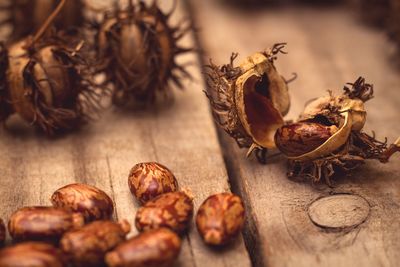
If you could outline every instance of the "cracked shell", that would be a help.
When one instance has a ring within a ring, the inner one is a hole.
[[[206,73],[208,77],[208,83],[209,93],[206,93],[212,105],[214,117],[224,130],[234,138],[240,147],[251,147],[249,153],[255,148],[275,148],[274,137],[275,131],[284,124],[283,116],[286,115],[290,107],[290,101],[287,83],[283,77],[278,73],[274,65],[274,61],[278,53],[284,53],[282,50],[286,44],[276,44],[267,52],[258,52],[248,57],[236,68],[233,63],[238,54],[232,55],[230,64],[219,66],[215,65],[211,62],[206,68]]]

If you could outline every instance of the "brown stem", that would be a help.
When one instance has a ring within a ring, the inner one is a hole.
[[[379,158],[380,161],[384,163],[388,162],[388,161],[393,154],[397,152],[400,152],[400,137],[392,144],[383,152]]]
[[[59,4],[58,4],[56,8],[50,15],[46,20],[44,23],[33,37],[31,43],[31,45],[35,43],[44,33],[52,22],[53,22],[56,17],[60,12],[64,6],[66,2],[66,0],[61,0]]]

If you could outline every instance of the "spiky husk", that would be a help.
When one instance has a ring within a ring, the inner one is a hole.
[[[261,53],[256,53],[249,57],[238,67],[234,67],[234,61],[239,54],[233,53],[231,56],[230,63],[220,66],[215,65],[211,60],[209,64],[205,66],[205,72],[207,84],[207,91],[205,92],[210,101],[215,120],[221,127],[226,132],[235,139],[239,147],[245,147],[249,148],[247,155],[249,156],[253,151],[260,162],[265,163],[266,146],[262,146],[253,133],[251,127],[253,120],[256,116],[253,114],[247,114],[248,110],[245,107],[257,107],[261,106],[264,113],[268,113],[268,117],[259,118],[265,126],[276,124],[279,119],[279,125],[283,124],[283,120],[282,116],[286,114],[290,105],[289,97],[287,91],[287,82],[277,72],[273,64],[277,54],[282,53],[286,43],[277,43],[269,51]],[[262,72],[268,82],[262,89],[266,91],[260,92],[255,88],[250,88],[246,87],[248,81],[261,73],[258,72]],[[250,104],[245,101],[250,95],[256,97]],[[281,80],[284,88],[280,87]],[[269,133],[263,132],[266,137]],[[274,79],[272,84],[270,78]],[[285,92],[281,91],[283,88]]]
[[[34,33],[38,30],[54,9],[55,9],[59,2],[58,0],[10,0],[8,3],[1,7],[1,9],[6,11],[8,17],[0,24],[10,24],[12,28],[12,32],[10,38],[13,41],[21,39],[21,38]],[[80,26],[84,22],[83,11],[84,3],[80,0],[68,0],[63,8],[62,12],[55,20],[53,24],[57,29],[63,29]]]
[[[103,59],[104,65],[98,70],[106,72],[108,80],[114,82],[113,102],[118,105],[132,104],[148,104],[154,102],[158,93],[168,97],[171,90],[170,81],[179,88],[183,88],[181,81],[182,77],[191,78],[190,74],[180,65],[176,62],[177,55],[194,50],[190,48],[183,48],[178,45],[178,41],[191,29],[191,25],[185,25],[181,23],[174,27],[170,26],[169,19],[174,10],[166,14],[162,12],[155,1],[150,7],[141,2],[137,5],[130,4],[125,10],[119,10],[106,14],[104,22],[98,26],[98,56]]]
[[[348,138],[343,146],[329,154],[321,157],[310,160],[293,160],[289,159],[289,166],[288,177],[299,179],[308,179],[314,182],[318,182],[323,178],[328,185],[332,185],[331,178],[335,172],[339,170],[346,173],[364,164],[366,159],[375,159],[384,163],[388,161],[392,154],[400,150],[400,144],[394,144],[388,147],[386,138],[383,142],[376,139],[374,134],[371,136],[360,130],[352,130]],[[344,96],[353,99],[359,99],[365,102],[373,97],[373,89],[372,85],[365,83],[364,79],[360,77],[355,83],[351,84],[351,88],[344,86]],[[322,119],[334,124],[339,122],[340,115],[340,111],[336,108],[328,105],[321,114],[317,115],[325,118]]]
[[[32,124],[37,126],[50,136],[61,131],[74,129],[95,116],[101,107],[100,101],[107,91],[93,82],[94,71],[91,63],[87,61],[82,47],[83,43],[79,36],[62,33],[57,34],[53,33],[31,45],[29,37],[22,42],[9,47],[9,55],[10,67],[7,73],[7,81],[8,101],[12,106],[14,111]]]

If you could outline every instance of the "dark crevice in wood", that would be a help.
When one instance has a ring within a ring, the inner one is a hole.
[[[218,130],[218,125],[216,125],[218,141],[221,146],[222,153],[228,176],[228,180],[232,192],[240,196],[243,200],[246,212],[246,217],[245,226],[243,232],[243,236],[246,248],[251,260],[252,266],[258,267],[259,266],[266,266],[261,239],[257,224],[248,194],[241,183],[240,170],[234,166],[239,166],[235,161],[234,154],[231,147],[232,143],[227,140],[226,133],[219,129]],[[201,66],[204,66],[208,60],[205,55],[200,37],[196,30],[197,26],[195,14],[191,1],[191,0],[184,1],[185,7],[191,19],[194,26],[193,34],[195,43],[198,48],[198,56]],[[206,80],[206,76],[202,77]]]

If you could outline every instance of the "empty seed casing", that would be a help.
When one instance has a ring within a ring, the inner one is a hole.
[[[4,244],[6,236],[6,229],[4,223],[2,219],[0,219],[0,246],[2,246]]]
[[[181,240],[174,232],[166,228],[159,228],[161,229],[151,230],[138,235],[123,243],[118,246],[112,251],[106,254],[106,263],[111,267],[168,267],[173,265],[179,254],[181,247]]]
[[[18,241],[35,240],[57,242],[65,232],[81,227],[84,223],[84,219],[82,215],[78,213],[73,213],[60,208],[48,207],[25,207],[18,210],[12,214],[8,223],[8,229],[10,234],[13,239]]]
[[[99,266],[104,264],[104,254],[109,251],[124,241],[125,241],[126,237],[130,230],[130,226],[127,221],[123,221],[120,223],[109,221],[95,221],[79,229],[66,233],[60,241],[60,246],[62,250],[69,258],[71,262],[73,262],[74,266]]]
[[[196,223],[198,231],[205,242],[210,245],[223,245],[227,243],[237,236],[243,227],[245,216],[245,212],[242,200],[236,195],[229,193],[220,193],[208,197],[201,205],[196,216]]]
[[[169,192],[173,192],[178,190],[178,184],[176,178],[168,168],[158,163],[154,162],[149,162],[145,163],[141,163],[137,164],[131,169],[128,180],[128,184],[131,192],[138,200],[142,204],[149,200],[154,198],[159,195]]]
[[[193,212],[193,199],[183,192],[170,192],[161,195],[147,202],[137,212],[135,221],[136,227],[139,231],[143,231],[157,228],[166,227],[178,233],[183,233],[188,228]]]
[[[5,267],[60,267],[67,266],[65,259],[60,251],[56,248],[51,245],[45,243],[39,242],[25,242],[27,243],[22,243],[9,247],[5,248],[0,251],[0,266]]]
[[[87,222],[95,220],[103,220],[110,219],[113,213],[114,209],[114,205],[112,199],[103,191],[93,186],[85,184],[80,184],[76,183],[67,185],[55,191],[52,196],[51,199],[53,206],[65,209],[74,212],[79,212],[83,214]]]

